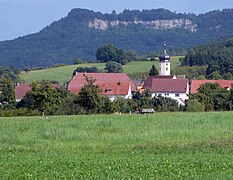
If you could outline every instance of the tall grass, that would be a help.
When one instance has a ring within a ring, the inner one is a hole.
[[[50,117],[43,119],[39,117],[5,118],[0,118],[0,179],[29,178],[50,178],[113,179],[128,178],[135,179],[142,178],[146,179],[150,178],[163,179],[180,179],[184,178],[193,179],[211,179],[215,178],[226,179],[233,178],[232,173],[233,117],[233,112],[217,112],[215,113],[160,113],[153,115],[109,115],[87,116],[70,116]]]

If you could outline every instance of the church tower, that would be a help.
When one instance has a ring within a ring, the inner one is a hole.
[[[162,76],[169,76],[170,74],[170,57],[167,53],[165,49],[162,55],[161,54],[159,58],[160,62],[160,69],[159,73],[160,71],[159,75]]]

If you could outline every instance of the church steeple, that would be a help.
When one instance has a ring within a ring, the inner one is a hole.
[[[160,63],[160,75],[163,76],[169,76],[170,74],[170,57],[167,52],[165,48],[163,53],[163,55],[162,53],[159,57]]]

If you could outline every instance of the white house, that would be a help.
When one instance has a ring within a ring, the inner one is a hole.
[[[155,77],[149,77],[147,81],[145,83],[143,87],[143,89],[147,89],[146,88],[150,89],[152,97],[152,98],[156,96],[160,95],[164,97],[168,97],[173,99],[177,101],[179,105],[185,105],[185,100],[189,99],[188,98],[189,90],[188,80],[186,79],[163,79]]]
[[[132,91],[136,91],[136,87],[135,85],[130,79],[127,74],[123,73],[76,73],[76,75],[72,77],[72,78],[68,84],[68,90],[73,93],[78,94],[81,88],[87,83],[86,80],[85,76],[89,78],[92,78],[96,80],[94,84],[99,86],[100,92],[99,94],[102,95],[108,96],[112,101],[119,97],[126,99],[131,99],[132,97]]]

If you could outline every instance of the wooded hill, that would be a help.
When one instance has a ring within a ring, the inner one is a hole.
[[[60,63],[71,64],[74,58],[80,58],[86,61],[95,60],[96,50],[104,44],[111,43],[125,50],[134,50],[140,55],[145,55],[162,50],[164,41],[168,44],[168,48],[170,52],[175,49],[181,49],[188,48],[233,36],[233,25],[232,21],[233,15],[233,9],[226,9],[222,11],[212,11],[208,13],[199,15],[178,13],[163,9],[145,10],[141,11],[137,10],[126,10],[118,14],[114,11],[110,14],[104,14],[84,9],[73,9],[66,17],[53,23],[37,33],[18,38],[14,40],[0,42],[0,63],[6,65],[13,65],[19,68],[27,67],[45,67]]]
[[[228,79],[233,79],[233,38],[225,41],[220,42],[207,45],[203,46],[198,46],[188,51],[187,55],[183,58],[182,63],[182,65],[191,66],[202,66],[206,65],[208,66],[206,74],[208,78],[213,79],[223,79],[221,78]]]

